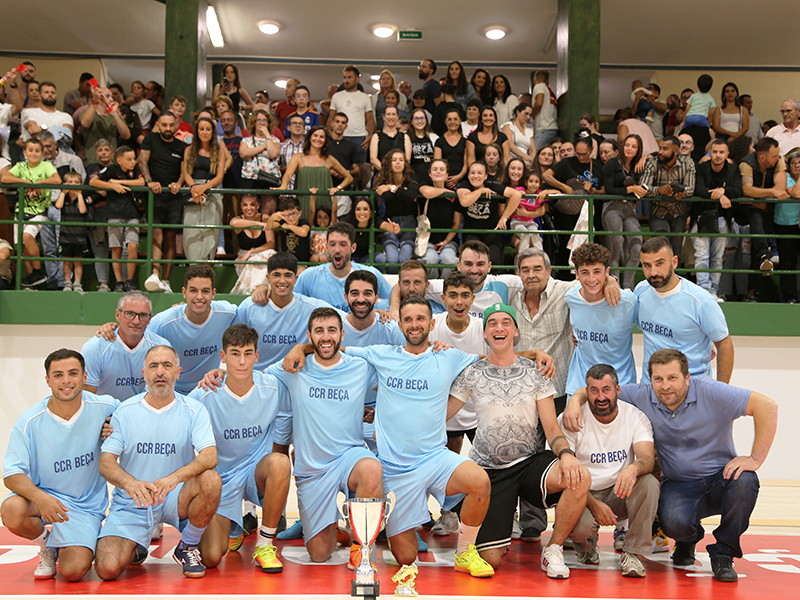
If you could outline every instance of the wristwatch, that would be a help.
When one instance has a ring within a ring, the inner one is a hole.
[[[393,184],[393,185],[390,186],[390,191],[393,193],[395,193],[397,189],[397,186]]]

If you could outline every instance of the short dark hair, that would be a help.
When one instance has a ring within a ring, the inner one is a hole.
[[[222,348],[226,353],[230,346],[243,347],[252,344],[257,351],[259,335],[256,330],[244,324],[238,324],[228,327],[224,332],[222,338]]]
[[[26,139],[23,149],[26,150],[29,145],[32,144],[37,145],[41,148],[43,148],[43,146],[42,141],[37,138],[31,138],[27,140]]]
[[[435,74],[437,70],[437,66],[434,60],[430,59],[424,59],[424,61],[426,61],[430,63],[432,74]]]
[[[694,91],[692,88],[684,88],[686,89],[682,90],[680,95],[682,96],[684,93],[688,92],[693,95]]]
[[[339,233],[348,237],[351,243],[355,243],[356,235],[355,227],[350,223],[343,221],[337,221],[328,228],[326,235],[326,239],[328,239],[332,233]]]
[[[45,80],[40,83],[40,91],[43,87],[47,86],[52,87],[57,90],[57,87],[55,83],[49,80]]]
[[[465,250],[471,250],[478,253],[487,255],[485,256],[490,256],[490,251],[488,245],[481,241],[473,239],[474,240],[469,240],[463,243],[459,249],[458,255],[459,259],[462,257]]]
[[[428,269],[426,265],[420,261],[416,259],[410,259],[405,261],[401,264],[399,270],[399,274],[405,271],[422,269],[425,273],[426,281],[428,278]]]
[[[426,299],[417,295],[411,295],[401,301],[399,309],[399,314],[402,318],[402,311],[405,306],[413,304],[426,306],[429,314],[432,318],[432,308],[430,302]]]
[[[279,206],[281,211],[289,210],[301,207],[301,202],[297,197],[293,196],[285,196],[281,198]]]
[[[124,145],[120,145],[116,150],[114,156],[117,160],[124,154],[128,152],[136,152],[131,147]],[[96,144],[96,148],[100,146],[100,143]],[[110,143],[106,142],[106,145],[110,145]]]
[[[267,271],[269,273],[277,269],[285,269],[297,274],[298,266],[298,260],[294,254],[287,252],[278,252],[269,258],[267,262]]]
[[[348,276],[345,281],[345,294],[348,294],[350,290],[352,282],[357,281],[364,281],[370,284],[377,295],[378,291],[378,281],[376,275],[367,270],[361,269],[357,270],[353,270]]]
[[[615,387],[619,384],[618,374],[613,366],[606,364],[598,364],[591,367],[586,373],[585,380],[588,384],[589,379],[599,380],[603,379],[606,375],[610,376]]]
[[[728,149],[728,140],[721,138],[714,138],[711,142],[711,147],[716,146],[720,146],[720,145],[724,146]]]
[[[652,83],[652,81],[649,85],[653,87],[658,94],[662,93],[661,92],[661,89],[659,85],[656,83]]]
[[[60,349],[52,352],[45,358],[44,365],[47,376],[50,372],[50,367],[53,362],[73,358],[77,359],[81,365],[81,369],[85,371],[85,359],[80,353],[74,350],[65,348]]]
[[[333,307],[319,307],[314,309],[310,315],[307,326],[307,329],[310,333],[314,321],[321,320],[328,318],[333,317],[337,320],[340,330],[342,327],[342,319],[338,312]]]
[[[706,93],[710,90],[713,85],[713,79],[711,75],[707,74],[703,74],[698,78],[697,83],[699,89],[701,93]]]
[[[168,110],[163,110],[158,117],[158,121],[159,120],[165,117],[170,117],[176,120],[177,122],[177,117],[172,111]]]
[[[662,140],[662,141],[670,143],[678,147],[680,146],[680,140],[677,136],[673,135],[669,135],[671,136],[664,136]]]
[[[652,378],[652,369],[653,365],[659,365],[668,364],[674,361],[679,363],[682,374],[685,376],[689,375],[688,357],[679,350],[671,348],[664,348],[656,351],[650,356],[648,363],[648,373]]]
[[[650,238],[643,243],[640,252],[642,254],[651,254],[656,253],[666,248],[671,256],[673,253],[673,248],[671,242],[665,236],[656,236]]]
[[[343,72],[350,72],[354,74],[356,75],[354,76],[360,77],[360,72],[358,68],[354,65],[351,64],[344,67]]]
[[[745,99],[750,98],[751,98],[751,95],[747,94],[740,94],[739,96],[739,100],[743,103]]]
[[[455,287],[467,287],[474,292],[474,283],[471,277],[459,271],[454,271],[443,281],[443,294],[447,292],[448,288]]]
[[[91,73],[87,72],[85,72],[81,74],[79,79],[79,83],[83,83],[92,79],[94,79],[94,77]]]
[[[483,105],[483,104],[480,99],[476,98],[472,98],[467,102],[466,107],[466,108],[473,107],[478,108],[478,110],[482,109]]]
[[[333,120],[335,121],[335,119],[339,117],[343,118],[346,122],[349,122],[349,118],[347,114],[344,112],[338,111],[334,116]]]
[[[210,266],[202,264],[193,264],[185,271],[183,286],[187,287],[190,280],[194,278],[205,278],[210,279],[212,287],[213,289],[215,286],[215,272]]]
[[[291,122],[300,119],[298,120],[302,123],[301,124],[305,125],[305,121],[303,117],[301,115],[297,114],[293,114],[289,116],[287,120],[287,124],[291,124]]]
[[[779,147],[778,141],[773,138],[769,137],[765,137],[755,145],[754,150],[756,154],[764,154],[770,151],[772,148]]]
[[[309,95],[309,100],[310,98],[310,91],[306,85],[300,84],[295,87],[295,92],[296,94],[297,90],[305,90]]]
[[[112,83],[114,84],[109,85],[109,89],[115,89],[120,92],[124,97],[125,91],[123,87],[123,86],[117,83]]]
[[[596,243],[592,242],[582,244],[572,252],[572,260],[577,270],[582,266],[587,265],[601,264],[605,267],[609,266],[611,257],[610,252],[606,247]]]
[[[183,95],[177,94],[170,99],[168,106],[169,106],[176,101],[180,102],[184,104],[188,104],[186,99]]]

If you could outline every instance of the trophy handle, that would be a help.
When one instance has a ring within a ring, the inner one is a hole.
[[[348,497],[341,492],[338,493],[337,500],[341,503],[337,505],[340,513],[345,521],[349,521],[349,502]]]
[[[386,496],[384,514],[384,520],[388,519],[396,503],[396,497],[394,492],[390,491]]]

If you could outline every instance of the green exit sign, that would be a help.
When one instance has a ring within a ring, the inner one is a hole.
[[[422,37],[423,33],[421,30],[398,30],[397,35],[398,41],[422,41]]]

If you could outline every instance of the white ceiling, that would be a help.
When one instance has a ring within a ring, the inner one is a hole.
[[[282,92],[273,81],[292,75],[308,85],[315,99],[323,98],[328,84],[340,82],[342,63],[353,62],[366,75],[377,74],[385,66],[416,87],[416,65],[422,58],[434,58],[444,69],[449,61],[457,58],[466,64],[469,75],[479,65],[508,77],[515,93],[528,91],[530,72],[541,65],[556,64],[556,44],[545,46],[556,18],[558,0],[474,2],[447,0],[402,0],[398,2],[312,1],[213,0],[226,42],[224,49],[208,48],[209,64],[231,59],[239,65],[243,85],[250,93],[266,87],[273,97],[282,97]],[[627,66],[631,70],[605,69],[601,71],[601,113],[626,103],[631,78],[649,78],[657,66],[772,66],[797,68],[797,0],[774,0],[761,5],[751,0],[671,0],[667,3],[638,0],[605,0],[601,8],[601,64]],[[10,53],[81,53],[105,58],[110,78],[126,86],[135,79],[162,81],[166,6],[154,0],[39,0],[27,3],[24,10],[3,12],[3,46]],[[422,42],[397,42],[395,38],[379,39],[371,33],[372,26],[383,23],[424,32]],[[274,20],[282,25],[281,33],[269,37],[257,30],[259,20]],[[482,34],[488,25],[501,25],[509,31],[502,41],[490,41]],[[365,88],[372,82],[362,75]]]

